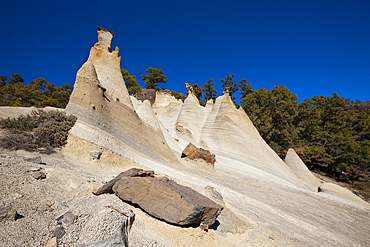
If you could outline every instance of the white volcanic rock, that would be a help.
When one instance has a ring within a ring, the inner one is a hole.
[[[92,48],[89,59],[81,68],[77,73],[75,86],[65,111],[78,117],[76,124],[69,132],[76,137],[107,148],[133,160],[133,161],[147,159],[153,160],[160,163],[176,165],[180,164],[179,159],[174,154],[168,145],[158,125],[154,128],[156,120],[149,120],[150,116],[146,118],[147,123],[139,118],[132,105],[130,97],[127,92],[120,70],[119,59],[116,59],[117,55],[113,56],[107,49],[109,44],[99,42]],[[99,36],[109,31],[99,29]],[[99,39],[104,41],[108,38],[103,35],[105,37]],[[111,58],[115,63],[112,67]],[[117,91],[121,96],[117,98]]]
[[[143,103],[141,102],[143,101],[141,101],[137,99],[133,96],[131,94],[130,98],[133,106],[136,111],[136,108]]]
[[[117,46],[112,53],[111,48],[112,40],[114,35],[113,32],[106,30],[102,28],[98,28],[98,42],[91,48],[89,57],[87,62],[92,62],[97,75],[99,81],[99,85],[105,89],[107,94],[111,95],[113,99],[121,102],[131,109],[135,109],[133,107],[120,69],[121,69],[120,65],[121,57],[118,56],[119,52],[119,48]]]
[[[287,153],[284,161],[288,166],[295,174],[299,179],[301,179],[305,186],[309,189],[315,192],[317,192],[319,187],[321,183],[318,180],[311,172],[292,148],[290,148]]]
[[[155,115],[152,109],[150,102],[147,100],[145,100],[142,104],[138,105],[136,109],[135,110],[141,120],[156,130],[160,132],[161,132],[161,128],[159,124],[158,120]]]
[[[109,62],[104,65],[110,45],[109,39],[110,35],[103,32],[103,36],[99,38],[99,44],[95,46],[89,59],[77,73],[75,86],[66,111],[79,117],[77,123],[71,130],[65,154],[66,157],[76,149],[80,154],[85,147],[87,155],[91,148],[104,150],[98,164],[105,164],[107,158],[104,149],[117,154],[124,160],[134,161],[139,167],[154,170],[157,174],[166,175],[172,179],[201,193],[206,195],[205,187],[212,186],[222,194],[226,206],[234,213],[251,222],[252,229],[243,234],[227,234],[224,239],[229,244],[209,242],[209,246],[247,246],[273,246],[277,245],[292,246],[299,244],[305,246],[366,246],[370,244],[365,236],[370,229],[368,212],[362,207],[353,207],[337,196],[332,196],[325,193],[316,193],[308,190],[302,181],[278,156],[263,140],[243,109],[236,109],[228,94],[218,97],[216,102],[207,102],[206,108],[201,106],[191,93],[184,103],[165,92],[156,92],[156,100],[150,109],[149,103],[136,101],[121,91],[109,79],[111,67]],[[180,159],[181,152],[190,140],[214,154],[216,158],[214,169],[206,169],[200,164]],[[175,235],[171,229],[168,239],[176,239],[171,242],[171,246],[189,246],[193,238],[183,240],[180,229]],[[107,173],[118,174],[107,167],[99,168]],[[115,66],[113,75],[118,75],[120,66]],[[89,166],[97,165],[92,161],[87,161]],[[160,228],[154,230],[162,237]],[[97,56],[100,48],[102,56]],[[192,244],[197,247],[202,244]],[[210,235],[215,232],[209,230]],[[73,158],[78,156],[75,152]]]
[[[328,182],[321,184],[318,190],[321,193],[323,193],[335,196],[347,201],[358,206],[370,209],[370,205],[359,197],[347,189],[340,186],[336,184]]]
[[[209,150],[216,155],[216,166],[218,170],[227,171],[233,173],[240,173],[251,172],[253,169],[258,177],[264,173],[278,177],[280,180],[294,184],[299,187],[306,188],[303,184],[278,156],[265,142],[261,137],[256,129],[243,110],[237,110],[228,94],[218,97],[215,103],[210,102],[204,107],[200,106],[195,96],[190,91],[187,97],[179,112],[177,108],[169,114],[160,107],[162,99],[157,97],[161,102],[154,102],[153,109],[160,116],[159,119],[163,122],[167,124],[167,128],[174,131],[172,132],[179,141],[180,146],[183,150],[190,143],[195,143],[196,145]],[[176,122],[173,121],[177,112],[178,116]],[[167,104],[164,108],[168,109],[171,104]]]
[[[176,138],[176,134],[175,127],[178,116],[183,104],[183,102],[175,98],[168,93],[164,92],[157,92],[156,96],[156,100],[152,106],[154,112],[164,127],[172,136]]]
[[[179,139],[182,146],[186,147],[189,143],[193,143],[197,146],[200,146],[202,128],[211,110],[210,106],[206,108],[199,105],[199,102],[195,95],[190,91],[188,91],[188,96],[185,100],[178,115],[175,125],[176,135]]]

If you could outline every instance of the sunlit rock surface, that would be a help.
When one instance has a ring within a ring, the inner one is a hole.
[[[288,166],[295,174],[300,179],[301,179],[305,186],[309,189],[315,192],[317,192],[320,185],[321,184],[315,176],[309,170],[300,158],[292,148],[290,148],[287,153],[284,161]]]
[[[301,163],[289,167],[264,141],[244,111],[235,107],[228,93],[217,98],[215,102],[208,102],[205,107],[200,106],[195,96],[190,92],[184,103],[165,92],[157,92],[155,101],[152,106],[147,102],[142,102],[129,97],[120,72],[118,49],[110,51],[113,33],[99,28],[99,41],[91,50],[88,60],[77,73],[75,86],[66,111],[77,116],[79,120],[70,132],[70,137],[64,155],[78,159],[81,154],[76,151],[94,145],[113,152],[141,167],[153,170],[197,191],[203,195],[207,195],[205,188],[211,186],[221,193],[226,208],[239,217],[231,217],[227,219],[246,219],[248,225],[245,233],[234,234],[229,232],[222,238],[231,246],[366,246],[370,244],[368,238],[364,237],[370,230],[368,204],[355,204],[336,195],[315,192],[316,181],[307,181],[304,169]],[[208,150],[217,157],[214,168],[210,169],[181,159],[181,151],[190,143]],[[99,161],[104,162],[104,151]],[[216,246],[228,246],[224,243]]]

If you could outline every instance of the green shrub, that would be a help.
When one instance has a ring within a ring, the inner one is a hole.
[[[5,134],[0,139],[0,145],[4,148],[14,150],[23,149],[27,151],[38,151],[48,153],[53,152],[53,148],[62,146],[66,144],[68,133],[75,123],[77,119],[76,117],[71,115],[67,116],[64,112],[56,110],[47,111],[39,110],[37,111],[33,111],[27,115],[14,118],[0,119],[0,127],[6,130]]]
[[[4,129],[10,129],[22,131],[29,131],[34,130],[32,129],[36,127],[35,125],[33,116],[27,115],[25,116],[20,116],[16,118],[10,118],[0,119],[0,127]]]

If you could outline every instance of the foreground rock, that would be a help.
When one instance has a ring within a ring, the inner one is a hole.
[[[242,234],[249,228],[251,228],[251,225],[247,222],[245,218],[242,218],[236,214],[226,207],[224,200],[220,192],[218,191],[214,188],[210,186],[208,186],[205,188],[209,195],[212,200],[223,206],[224,209],[222,211],[217,220],[219,224],[216,229],[216,233],[222,236],[226,236],[227,233],[237,234]]]
[[[88,244],[83,244],[79,246],[81,247],[119,247],[117,246],[128,247],[129,245],[128,236],[135,218],[135,214],[131,211],[125,216],[127,216],[120,227],[117,230],[114,235],[105,240],[103,240]]]
[[[112,187],[113,187],[115,183],[119,181],[121,178],[126,177],[145,177],[149,176],[153,177],[154,175],[154,171],[149,170],[145,170],[136,168],[132,168],[128,170],[119,174],[119,175],[98,189],[93,191],[93,194],[98,195],[106,193],[113,193]]]
[[[16,220],[17,214],[16,210],[10,206],[6,206],[0,209],[0,223],[1,221],[5,221],[9,220],[12,221]]]
[[[185,226],[198,225],[205,230],[215,223],[217,217],[221,212],[223,207],[190,188],[185,186],[180,185],[172,181],[165,177],[154,177],[154,171],[145,171],[141,169],[133,168],[120,174],[115,178],[97,190],[92,192],[97,195],[114,192],[120,198],[125,201],[138,205],[146,212],[155,217],[176,225]]]
[[[38,171],[33,171],[32,170],[31,175],[37,180],[45,179],[46,178],[46,174],[44,172]]]
[[[198,148],[194,145],[191,143],[189,143],[185,149],[183,151],[181,157],[187,157],[192,160],[198,159],[202,159],[213,166],[216,160],[214,154],[207,150],[202,148]]]
[[[221,213],[222,207],[199,193],[187,187],[178,184],[165,177],[123,177],[112,187],[115,194],[125,201],[131,202],[138,205],[149,214],[155,217],[176,225],[185,226],[198,225],[205,230],[215,223],[217,216]]]
[[[28,162],[32,162],[38,164],[42,163],[41,157],[38,155],[30,155],[22,158],[24,159],[24,160]]]

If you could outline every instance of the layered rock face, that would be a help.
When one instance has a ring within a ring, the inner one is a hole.
[[[177,139],[180,146],[183,150],[190,143],[208,150],[216,155],[217,159],[216,166],[220,170],[238,173],[249,172],[254,169],[260,175],[264,173],[275,176],[280,179],[300,187],[306,188],[303,184],[291,170],[265,142],[261,137],[256,129],[248,117],[242,109],[238,110],[233,103],[228,93],[218,97],[215,103],[209,101],[205,107],[200,106],[196,97],[190,89],[186,99],[182,105],[176,100],[162,94],[157,95],[156,101],[153,105],[153,110],[166,129],[173,137]]]
[[[78,120],[70,132],[70,134],[82,139],[107,148],[124,156],[135,161],[146,159],[154,160],[160,163],[170,164],[177,164],[178,160],[174,155],[167,143],[161,131],[157,129],[158,127],[147,118],[146,122],[140,119],[133,106],[120,71],[120,57],[118,57],[118,48],[111,52],[111,44],[113,37],[113,33],[104,29],[98,28],[98,42],[91,48],[90,55],[86,63],[81,67],[77,73],[74,89],[69,102],[66,108],[67,113],[77,116]]]
[[[122,75],[120,69],[120,65],[121,57],[118,56],[119,52],[119,48],[117,46],[114,51],[111,51],[111,46],[114,34],[114,33],[105,29],[98,27],[98,42],[91,48],[89,57],[88,62],[90,61],[94,67],[98,81],[100,86],[105,89],[107,94],[111,96],[115,101],[119,101],[121,102],[131,109],[133,109]]]

